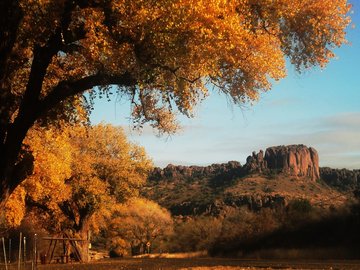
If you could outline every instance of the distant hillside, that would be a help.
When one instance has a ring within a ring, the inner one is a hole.
[[[254,153],[247,158],[246,164],[242,166],[239,162],[233,161],[223,164],[214,164],[206,167],[194,166],[179,166],[169,165],[163,169],[157,168],[152,172],[147,185],[142,192],[144,196],[157,202],[168,209],[175,215],[218,215],[228,207],[241,207],[245,206],[255,211],[265,207],[274,208],[286,207],[289,201],[300,198],[307,199],[314,205],[326,208],[331,206],[336,207],[343,204],[352,197],[352,190],[357,187],[360,182],[360,170],[336,170],[328,168],[319,168],[319,158],[316,150],[302,145],[269,147],[265,152]]]
[[[342,191],[352,190],[360,187],[360,170],[337,169],[333,169],[328,167],[322,167],[324,168],[320,168],[320,176],[323,181],[330,186]]]

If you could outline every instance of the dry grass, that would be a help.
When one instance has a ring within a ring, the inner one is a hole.
[[[134,256],[134,258],[166,258],[179,259],[183,259],[198,258],[207,257],[208,255],[207,251],[198,251],[196,252],[178,253],[168,253],[150,254],[146,254],[142,255]]]
[[[212,267],[196,267],[182,268],[178,270],[254,270],[259,269],[259,268],[251,267],[242,267],[224,266],[216,266]],[[262,269],[273,269],[271,268],[261,268]]]
[[[301,197],[308,199],[313,204],[320,204],[324,206],[328,206],[332,205],[337,206],[343,205],[348,199],[347,196],[339,192],[334,189],[322,184],[304,177],[296,177],[280,175],[276,175],[276,179],[269,179],[262,175],[254,174],[240,180],[235,184],[224,191],[228,193],[238,195],[272,195],[270,196],[278,195],[286,197],[289,200]]]

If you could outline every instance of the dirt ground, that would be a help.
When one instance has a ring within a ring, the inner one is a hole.
[[[119,270],[172,270],[176,269],[197,270],[229,270],[252,269],[360,269],[360,261],[345,260],[343,261],[338,260],[336,261],[328,260],[320,261],[298,260],[284,261],[286,260],[251,260],[233,259],[211,258],[174,259],[156,258],[142,258],[140,259],[128,258],[114,260],[110,259],[89,264],[67,264],[39,265],[37,269],[40,270]]]

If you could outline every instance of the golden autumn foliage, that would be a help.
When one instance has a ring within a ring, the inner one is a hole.
[[[4,216],[4,222],[3,226],[7,228],[12,227],[19,226],[25,214],[25,197],[26,193],[23,187],[19,186],[11,195],[5,207]]]
[[[96,231],[106,224],[105,218],[109,217],[116,208],[117,203],[122,202],[138,194],[138,190],[147,178],[147,173],[152,167],[152,162],[146,155],[144,149],[129,142],[126,137],[123,130],[109,125],[101,124],[93,127],[77,126],[64,126],[62,130],[37,128],[30,131],[25,141],[29,146],[35,158],[34,165],[34,173],[23,182],[10,197],[6,205],[6,220],[8,226],[15,226],[19,225],[25,213],[25,194],[27,198],[28,206],[35,211],[34,215],[42,222],[44,227],[54,232],[60,232],[64,230],[69,230],[76,232],[89,229],[91,227]]]
[[[159,241],[165,238],[171,234],[173,229],[173,222],[170,213],[156,203],[142,198],[133,198],[126,203],[119,206],[112,216],[108,229],[109,233],[108,241],[109,241],[110,248],[119,253],[125,254],[130,247],[133,252],[137,249],[137,252],[144,253],[148,249],[152,248],[155,240]]]
[[[129,197],[136,195],[140,186],[145,182],[148,173],[152,166],[152,161],[146,155],[144,148],[128,142],[124,132],[121,128],[103,124],[100,124],[89,128],[85,128],[80,126],[71,130],[71,138],[72,144],[75,150],[73,154],[77,162],[73,162],[73,177],[80,176],[95,176],[102,181],[108,183],[109,187],[109,192],[120,202],[125,200]]]
[[[206,85],[210,83],[218,86],[220,90],[228,94],[237,102],[256,100],[260,91],[270,89],[272,81],[285,77],[285,56],[289,57],[298,70],[316,65],[324,66],[333,56],[333,49],[345,42],[345,28],[349,22],[347,15],[349,8],[346,0],[326,0],[322,1],[306,0],[265,0],[260,2],[251,0],[203,0],[191,1],[187,0],[87,1],[73,1],[72,5],[67,1],[19,1],[24,14],[18,36],[19,45],[15,51],[19,65],[13,72],[9,78],[16,94],[22,95],[26,89],[35,54],[34,46],[46,46],[59,30],[57,53],[50,59],[39,98],[44,98],[59,86],[60,82],[73,82],[90,75],[100,73],[104,75],[104,85],[108,84],[105,75],[121,76],[126,74],[131,83],[123,85],[119,82],[119,91],[131,97],[134,109],[133,114],[134,119],[140,121],[148,119],[161,129],[170,130],[175,127],[169,124],[171,112],[170,108],[176,107],[182,112],[189,114],[199,100],[207,95]]]
[[[72,149],[66,130],[61,130],[54,128],[46,128],[36,127],[29,132],[25,142],[28,146],[34,157],[34,173],[24,181],[21,185],[16,188],[14,192],[10,197],[6,205],[6,224],[11,227],[19,225],[25,214],[25,195],[29,196],[36,201],[47,201],[47,208],[54,210],[57,208],[57,204],[67,198],[70,194],[65,182],[71,175]]]
[[[71,130],[70,138],[73,149],[72,175],[66,182],[71,191],[71,195],[69,199],[65,200],[59,205],[62,212],[67,218],[69,228],[76,232],[83,232],[91,228],[96,231],[100,228],[106,225],[106,218],[110,216],[117,208],[117,204],[137,195],[140,187],[145,182],[148,173],[152,166],[152,162],[146,155],[144,149],[128,142],[126,137],[122,129],[107,125],[100,124],[89,128],[79,126]]]
[[[35,161],[33,174],[24,183],[27,193],[35,200],[47,199],[55,203],[63,200],[69,196],[65,183],[65,180],[71,176],[71,168],[73,147],[70,142],[66,128],[61,129],[53,128],[38,128],[30,131],[24,143],[29,144]]]
[[[208,95],[208,89],[213,86],[230,97],[235,103],[252,102],[259,98],[259,93],[270,89],[273,82],[286,76],[286,61],[287,57],[298,71],[317,65],[324,67],[334,55],[333,49],[345,43],[345,29],[349,22],[348,13],[350,6],[346,0],[195,0],[44,0],[5,0],[1,3],[0,30],[2,42],[0,46],[0,162],[1,202],[6,200],[14,188],[31,172],[28,168],[22,175],[11,174],[19,167],[26,166],[20,155],[21,145],[29,129],[36,121],[61,117],[68,120],[85,117],[87,112],[82,109],[82,92],[91,90],[85,109],[90,110],[95,92],[108,97],[115,92],[132,103],[132,118],[135,125],[140,126],[147,122],[162,132],[174,132],[178,128],[175,120],[177,112],[190,116],[195,106]]]

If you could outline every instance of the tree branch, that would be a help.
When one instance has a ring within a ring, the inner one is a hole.
[[[34,158],[31,152],[25,150],[22,159],[15,165],[11,179],[11,184],[10,188],[11,192],[23,181],[30,175],[33,173],[34,165]]]
[[[18,155],[21,149],[22,142],[24,139],[28,130],[34,123],[39,115],[37,109],[42,88],[47,69],[53,58],[62,46],[62,30],[59,26],[49,38],[46,44],[42,46],[38,44],[34,45],[32,62],[29,77],[23,97],[20,105],[18,114],[12,125],[9,125],[6,134],[6,138],[1,150],[2,154],[6,156],[6,160],[1,160],[1,166],[7,171],[6,174],[12,174],[11,164],[15,164],[18,158]],[[74,6],[73,1],[68,0],[65,5],[61,23],[61,27],[68,27],[71,21],[71,13]],[[19,183],[11,183],[10,186],[15,184]],[[0,137],[5,137],[3,133]]]
[[[57,105],[62,101],[69,97],[82,93],[87,90],[91,89],[97,86],[106,85],[114,85],[125,86],[125,87],[134,85],[136,82],[129,73],[125,73],[121,75],[110,75],[100,74],[92,75],[73,81],[69,80],[60,82],[44,99],[40,101],[38,109],[38,114],[41,115],[45,113],[50,109]]]
[[[78,228],[78,223],[77,225],[76,217],[73,210],[74,210],[69,201],[65,201],[58,204],[58,205],[63,214],[71,221],[74,223],[74,227],[77,228]]]

